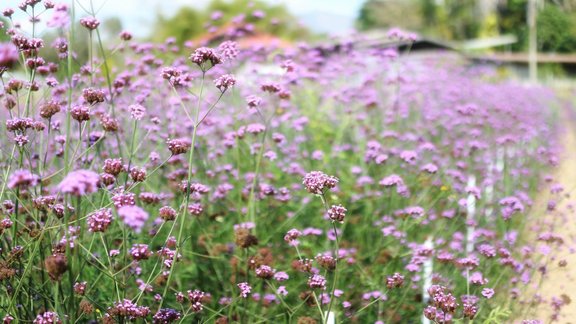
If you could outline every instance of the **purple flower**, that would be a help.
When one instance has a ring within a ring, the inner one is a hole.
[[[285,286],[279,286],[277,290],[277,293],[280,295],[285,296],[289,293],[288,292]]]
[[[109,208],[103,208],[89,214],[87,220],[88,226],[88,230],[92,232],[105,232],[111,223],[112,221],[112,210]]]
[[[20,189],[26,189],[30,187],[33,187],[39,184],[40,177],[34,174],[33,174],[28,170],[23,169],[21,170],[16,170],[11,174],[7,184],[8,188],[13,189],[19,188]]]
[[[242,282],[238,284],[237,285],[240,290],[240,296],[243,298],[247,298],[247,297],[251,292],[251,286],[246,282]]]
[[[409,207],[404,208],[404,212],[414,218],[416,218],[424,216],[425,212],[423,208],[418,206],[413,206]]]
[[[219,55],[214,49],[205,47],[200,47],[194,51],[194,53],[190,56],[190,60],[194,63],[198,65],[204,72],[216,65],[222,63],[222,59]]]
[[[37,324],[45,324],[58,323],[62,323],[62,322],[59,317],[55,312],[47,311],[43,313],[38,315],[37,316],[32,323]]]
[[[228,89],[236,84],[236,80],[234,76],[230,74],[226,74],[221,76],[214,80],[215,85],[220,91],[224,92]]]
[[[62,181],[58,186],[58,190],[63,193],[66,193],[77,196],[81,196],[93,193],[97,191],[100,183],[100,178],[98,174],[92,171],[86,170],[77,170],[69,173]]]
[[[289,275],[285,272],[278,272],[274,274],[274,279],[279,282],[285,281],[289,279]]]
[[[275,270],[270,267],[271,266],[265,265],[261,265],[254,271],[256,272],[256,276],[263,279],[270,279],[274,276]]]
[[[482,273],[478,272],[475,272],[471,274],[469,278],[470,282],[471,283],[475,285],[483,285],[489,282],[488,281],[488,280],[483,277]]]
[[[489,288],[484,288],[481,293],[485,298],[490,299],[493,297],[494,293],[495,293],[493,289]]]
[[[402,286],[404,282],[404,276],[398,273],[394,273],[394,275],[390,276],[388,276],[386,281],[386,285],[388,289],[398,288]]]
[[[168,308],[164,308],[159,310],[158,311],[153,317],[153,323],[156,324],[166,324],[174,322],[180,319],[181,318],[181,314],[177,311],[173,309]]]
[[[109,308],[107,311],[108,314],[114,314],[120,316],[135,318],[142,318],[147,317],[151,310],[147,307],[139,306],[128,299],[125,299],[121,301],[115,302],[113,307]]]
[[[138,261],[141,260],[145,260],[147,259],[153,254],[149,249],[147,244],[134,244],[130,250],[129,252],[133,259]]]
[[[248,107],[253,108],[259,107],[262,102],[262,99],[259,97],[254,95],[250,95],[246,97],[246,102],[247,100]]]
[[[146,108],[141,105],[137,104],[133,105],[131,105],[128,107],[130,111],[131,117],[133,119],[138,121],[142,119],[144,116],[146,112]]]
[[[420,169],[423,171],[428,173],[433,174],[437,173],[438,169],[438,167],[436,165],[429,163],[425,165]]]
[[[0,43],[0,71],[6,69],[11,68],[12,66],[18,62],[18,49],[13,45],[9,43]]]
[[[473,304],[467,303],[463,303],[463,314],[464,318],[472,319],[475,317],[478,310],[477,306],[476,306]]]
[[[298,244],[298,240],[296,239],[302,235],[302,232],[296,229],[292,229],[288,231],[284,237],[284,240],[293,246],[297,246]]]
[[[312,171],[305,175],[303,180],[303,184],[308,192],[315,194],[321,195],[326,189],[330,189],[335,187],[339,180],[336,177],[327,175],[320,171]]]
[[[233,228],[235,231],[239,229],[252,229],[256,227],[255,223],[251,222],[244,222],[246,223],[234,224]]]
[[[120,218],[127,226],[131,228],[138,233],[140,233],[145,224],[145,223],[149,216],[147,212],[138,206],[126,205],[118,209],[118,214]]]
[[[405,162],[411,164],[415,163],[415,162],[418,157],[417,153],[413,151],[403,151],[402,153],[401,151],[400,158]]]
[[[312,289],[319,289],[323,290],[326,289],[326,280],[324,276],[316,274],[313,274],[308,280],[308,286]]]
[[[202,311],[203,309],[203,303],[205,296],[206,298],[206,293],[196,289],[197,290],[191,291],[187,291],[188,297],[191,303],[191,307],[193,312],[198,313]]]
[[[233,41],[223,41],[218,47],[218,51],[220,52],[220,56],[224,59],[228,60],[232,60],[238,56],[238,43]]]
[[[378,183],[381,185],[385,187],[400,186],[404,185],[403,179],[400,176],[396,175],[391,175],[389,176],[384,178]]]
[[[168,149],[170,150],[173,155],[177,155],[186,153],[190,147],[191,143],[188,139],[182,139],[171,139],[167,140]]]
[[[343,223],[347,210],[346,208],[341,205],[332,205],[329,209],[327,213],[328,217],[333,221],[340,222],[338,223]]]
[[[513,214],[520,213],[524,212],[524,206],[519,198],[518,198],[514,196],[509,196],[511,197],[506,197],[500,200],[499,203],[502,207],[502,216],[505,220],[509,220]]]
[[[89,30],[93,30],[97,28],[100,24],[100,23],[96,18],[92,17],[86,17],[80,19],[80,23],[81,25]]]

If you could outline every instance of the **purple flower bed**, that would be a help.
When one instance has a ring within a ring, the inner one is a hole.
[[[34,18],[45,19],[64,36],[49,44],[11,19],[3,28],[12,42],[0,45],[1,92],[0,183],[0,311],[5,323],[27,321],[38,323],[85,322],[121,323],[140,320],[154,323],[191,322],[270,322],[325,323],[334,317],[337,322],[380,323],[429,321],[443,323],[473,319],[505,322],[523,315],[531,297],[523,295],[526,286],[537,282],[548,252],[557,248],[563,239],[550,232],[539,233],[538,239],[526,239],[525,228],[536,192],[553,181],[545,176],[558,163],[557,122],[558,101],[549,89],[499,80],[496,71],[441,54],[422,56],[401,55],[392,49],[356,48],[351,41],[335,51],[303,44],[285,50],[261,46],[240,48],[234,40],[202,47],[137,42],[125,31],[106,48],[100,41],[98,20],[93,16],[70,17],[70,8],[47,1],[27,0],[19,8]],[[87,28],[92,40],[88,62],[77,62],[71,29]],[[414,39],[395,29],[390,37]],[[551,186],[559,202],[563,188]],[[554,200],[541,212],[555,212]],[[45,60],[49,51],[57,61]]]

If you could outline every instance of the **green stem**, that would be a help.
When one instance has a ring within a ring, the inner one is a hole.
[[[178,219],[175,220],[175,223],[179,221],[179,229],[177,239],[177,245],[169,275],[163,293],[158,309],[161,308],[166,296],[172,278],[176,268],[177,257],[182,247],[182,236],[185,222],[184,222],[188,214],[188,206],[190,198],[190,184],[192,177],[193,161],[198,124],[195,121],[191,142],[188,163],[189,163],[188,167],[186,195],[183,211],[178,213]],[[205,78],[205,72],[203,72],[202,77],[198,101],[196,109],[196,121],[198,121],[200,111]],[[171,230],[169,236],[170,236],[172,231]]]

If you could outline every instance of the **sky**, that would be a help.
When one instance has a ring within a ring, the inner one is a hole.
[[[117,16],[122,19],[124,27],[132,32],[136,35],[148,35],[151,30],[145,26],[151,26],[158,12],[168,16],[172,15],[182,6],[189,6],[201,8],[211,1],[207,0],[93,0],[96,7],[102,7],[101,12],[102,16]],[[272,4],[285,4],[291,12],[301,19],[303,23],[318,31],[327,31],[321,29],[331,27],[316,24],[312,16],[317,15],[322,16],[324,22],[328,18],[332,17],[339,20],[337,23],[341,25],[341,29],[347,29],[352,27],[352,24],[364,0],[264,0]],[[88,4],[89,0],[79,0]]]
[[[170,17],[182,6],[190,6],[200,8],[207,5],[210,0],[92,0],[95,9],[99,10],[97,17],[102,19],[115,16],[122,20],[124,28],[139,36],[148,36],[152,31],[152,26],[158,12]],[[305,24],[312,29],[319,32],[332,32],[340,34],[352,29],[354,20],[364,0],[263,0],[272,4],[283,4]],[[76,2],[88,7],[91,0],[78,0]],[[22,0],[0,0],[0,2],[13,2],[17,4]]]

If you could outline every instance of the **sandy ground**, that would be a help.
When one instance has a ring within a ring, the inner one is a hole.
[[[553,232],[560,235],[564,241],[563,247],[551,258],[546,269],[546,275],[542,278],[541,285],[533,284],[529,287],[527,296],[535,296],[536,300],[542,297],[542,303],[529,305],[528,312],[521,318],[538,319],[546,323],[551,323],[553,311],[550,303],[553,297],[562,298],[566,301],[573,301],[561,308],[560,317],[553,323],[569,323],[576,324],[576,254],[574,249],[576,234],[576,219],[574,214],[566,211],[568,203],[573,205],[576,198],[576,124],[569,118],[570,114],[565,111],[562,115],[565,125],[562,144],[564,148],[559,165],[552,173],[555,183],[560,183],[564,188],[564,199],[558,203],[557,211],[562,211],[562,214],[549,214],[542,217],[548,201],[551,196],[547,186],[536,200],[528,230],[540,227],[553,228]],[[567,266],[561,268],[558,263],[562,260],[567,261]]]

